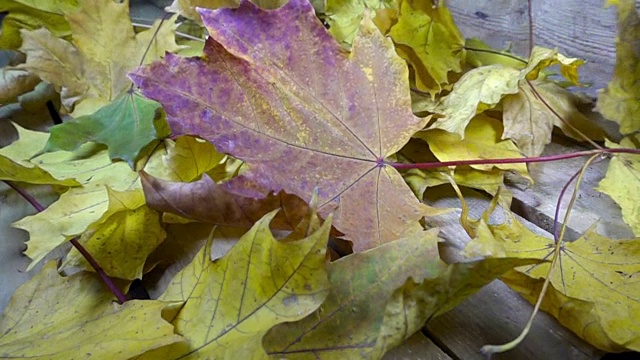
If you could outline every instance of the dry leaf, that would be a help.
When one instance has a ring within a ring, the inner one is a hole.
[[[401,0],[397,22],[390,27],[389,34],[396,45],[396,50],[413,68],[416,75],[415,79],[418,90],[431,93],[432,96],[440,92],[443,85],[449,84],[448,72],[461,72],[461,60],[464,56],[464,38],[456,26],[450,13],[446,6],[441,2],[429,0]]]
[[[121,306],[113,302],[113,296],[96,275],[85,272],[62,278],[57,272],[55,262],[50,262],[32,279],[18,289],[0,319],[0,346],[2,357],[17,359],[71,359],[80,357],[84,359],[127,358],[135,356],[148,350],[183,341],[181,337],[174,334],[173,327],[161,316],[162,312],[175,312],[176,304],[154,300],[130,301]]]
[[[640,282],[638,278],[640,271],[640,264],[637,260],[640,255],[640,238],[624,240],[614,240],[598,235],[592,228],[576,241],[563,244],[560,251],[557,267],[552,276],[549,292],[553,293],[542,308],[557,316],[562,323],[583,338],[602,350],[618,352],[624,349],[635,351],[640,351],[640,327],[636,319],[640,318]],[[554,251],[555,245],[554,241],[534,234],[510,216],[506,223],[498,225],[487,225],[482,219],[474,226],[475,238],[468,244],[467,253],[472,256],[513,257],[537,258],[543,260],[550,260]],[[538,296],[531,292],[531,287],[547,276],[549,269],[549,263],[515,269],[533,281],[518,275],[509,276],[504,280],[517,291],[521,291],[532,303]],[[521,279],[519,283],[510,284],[509,279]],[[595,320],[597,323],[585,323],[585,319]],[[562,310],[565,306],[571,310],[566,313]]]
[[[262,347],[262,338],[267,331],[276,324],[300,319],[316,309],[326,297],[328,285],[325,267],[325,253],[330,227],[330,220],[318,228],[313,217],[306,221],[308,237],[295,237],[281,241],[275,239],[269,229],[269,223],[276,213],[272,212],[256,223],[223,258],[211,262],[210,246],[205,246],[192,263],[176,276],[160,299],[167,301],[185,301],[185,305],[172,321],[178,333],[186,339],[187,343],[172,345],[144,355],[142,359],[175,359],[188,357],[194,359],[228,358],[235,357],[250,359],[266,358],[266,354]]]
[[[354,243],[354,250],[359,251],[391,241],[416,228],[425,208],[413,195],[396,170],[384,164],[384,159],[399,150],[415,131],[422,128],[426,120],[415,117],[410,110],[406,65],[397,56],[390,41],[384,38],[369,20],[364,20],[361,34],[355,39],[352,52],[347,54],[327,33],[315,16],[311,5],[304,0],[293,0],[277,10],[263,11],[245,0],[238,9],[202,10],[203,19],[211,35],[205,48],[206,57],[185,59],[170,55],[163,62],[139,69],[130,75],[146,96],[160,101],[166,110],[171,128],[175,134],[194,134],[210,140],[220,150],[248,162],[251,166],[239,177],[230,181],[229,186],[239,193],[254,196],[263,196],[270,191],[284,190],[307,200],[318,187],[320,215],[335,213],[334,225]],[[274,24],[285,24],[292,29],[285,32]]]
[[[437,231],[433,229],[426,232],[420,231],[399,240],[362,253],[353,254],[330,264],[329,271],[330,292],[325,302],[312,314],[300,321],[276,326],[265,336],[264,347],[273,359],[296,359],[319,358],[326,359],[379,358],[389,349],[396,346],[421,328],[429,318],[447,311],[497,276],[514,267],[532,261],[519,259],[482,260],[478,262],[447,265],[439,259],[437,244]]]
[[[165,21],[156,35],[156,30],[160,25],[159,20],[151,29],[135,34],[130,20],[128,1],[118,3],[111,0],[82,0],[76,10],[63,10],[71,28],[73,44],[57,38],[48,30],[44,28],[32,31],[22,30],[24,42],[20,50],[27,54],[27,62],[20,67],[38,75],[43,79],[61,88],[62,101],[68,109],[76,108],[73,114],[75,117],[92,113],[104,105],[115,99],[130,87],[130,82],[125,75],[141,63],[149,63],[162,57],[166,51],[175,51],[179,49],[174,40],[175,19]]]

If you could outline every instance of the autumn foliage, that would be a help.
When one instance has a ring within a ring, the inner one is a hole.
[[[49,207],[12,225],[30,232],[25,253],[32,261],[27,271],[35,269],[57,248],[71,241],[74,246],[59,263],[47,262],[15,294],[0,319],[0,355],[15,358],[140,358],[144,359],[213,358],[379,358],[417,331],[431,318],[446,312],[497,277],[534,303],[547,277],[550,287],[541,307],[581,337],[604,351],[640,350],[640,243],[640,93],[639,20],[632,0],[616,1],[621,28],[615,77],[599,95],[597,111],[621,126],[618,136],[609,135],[580,111],[590,101],[567,87],[580,85],[578,71],[583,62],[552,50],[534,46],[528,59],[490,48],[476,39],[464,40],[443,2],[400,0],[368,1],[348,0],[225,2],[213,10],[207,1],[176,0],[169,10],[175,13],[145,29],[131,25],[127,1],[93,0],[40,2],[12,0],[0,6],[6,12],[0,44],[19,53],[16,63],[1,69],[0,103],[19,103],[43,85],[55,95],[37,99],[51,101],[65,120],[42,133],[15,125],[18,139],[0,150],[0,177],[35,204],[22,189],[26,184],[47,185],[60,196]],[[615,200],[636,239],[609,239],[590,229],[574,242],[563,244],[560,230],[551,240],[530,232],[509,210],[511,198],[504,180],[506,174],[531,183],[526,163],[538,161],[554,130],[594,148],[588,155],[610,157],[607,175],[597,189]],[[464,261],[445,263],[438,252],[439,232],[428,221],[450,211],[425,204],[424,196],[441,184],[478,190],[494,199],[482,218],[469,218],[463,197],[461,218],[467,245],[459,254]],[[135,279],[142,279],[152,298],[116,303],[114,294],[126,293]],[[500,224],[490,223],[489,216],[498,207],[508,220]]]

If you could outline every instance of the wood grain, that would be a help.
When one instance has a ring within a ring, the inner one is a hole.
[[[581,73],[581,81],[592,84],[591,88],[584,89],[588,94],[595,96],[598,89],[604,88],[612,77],[615,60],[616,17],[614,8],[604,8],[604,1],[565,0],[561,1],[545,0],[532,0],[534,45],[552,48],[558,48],[564,55],[586,59],[587,63],[583,67]],[[449,0],[447,3],[459,28],[466,37],[477,37],[497,48],[511,47],[512,51],[521,56],[529,56],[529,25],[527,0]]]
[[[388,352],[383,356],[383,360],[448,360],[452,359],[448,355],[421,332],[418,332],[405,341],[404,343]]]

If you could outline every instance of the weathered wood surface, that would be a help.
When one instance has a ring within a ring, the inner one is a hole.
[[[564,0],[560,1],[550,0],[532,0],[534,45],[557,48],[564,54],[571,57],[578,57],[588,60],[581,72],[581,80],[586,83],[592,83],[592,87],[584,90],[594,96],[597,90],[605,87],[612,77],[615,60],[616,19],[615,8],[604,8],[605,0]],[[522,56],[528,56],[529,50],[528,0],[447,0],[446,4],[450,8],[457,25],[466,37],[477,37],[497,48],[506,48],[510,46],[515,53]]]
[[[405,341],[401,346],[393,349],[383,356],[383,360],[450,360],[451,358],[439,347],[422,333],[418,332]]]
[[[480,348],[487,344],[500,345],[513,340],[523,329],[531,313],[532,306],[500,281],[496,280],[449,312],[430,321],[427,325],[428,336],[458,359],[486,359],[480,352]],[[535,319],[529,334],[519,346],[508,352],[493,355],[492,359],[516,359],[520,360],[551,359],[580,360],[597,359],[603,354],[587,344],[569,331],[561,327],[554,318],[545,313],[539,313]]]

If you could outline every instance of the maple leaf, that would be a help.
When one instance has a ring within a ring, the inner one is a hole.
[[[640,128],[640,122],[637,115],[640,111],[640,86],[637,81],[640,76],[640,57],[637,52],[636,44],[640,36],[640,19],[633,1],[625,0],[614,1],[609,0],[608,5],[617,5],[618,29],[618,36],[616,40],[616,62],[613,78],[606,88],[601,91],[598,98],[597,108],[605,117],[620,124],[620,131],[623,135],[632,133]]]
[[[428,143],[430,149],[440,162],[447,161],[481,159],[519,158],[523,156],[511,140],[501,140],[503,130],[501,122],[484,114],[479,114],[470,121],[465,130],[465,136],[463,140],[456,134],[436,129],[418,132],[414,137],[421,139]],[[527,168],[525,164],[492,164],[488,165],[469,165],[475,169],[488,171],[495,167],[504,170],[510,170],[530,179]]]
[[[42,145],[49,136],[45,133],[28,130],[14,124],[18,134],[19,138],[8,146],[0,149],[0,179],[7,180],[25,182],[35,184],[51,184],[71,186],[80,185],[80,183],[74,179],[57,178],[38,166],[30,162],[29,159],[39,154],[42,149]]]
[[[166,234],[160,222],[160,215],[145,205],[145,199],[141,191],[116,192],[107,188],[108,196],[108,208],[102,218],[92,224],[82,235],[79,240],[80,244],[85,248],[100,265],[107,275],[122,279],[133,280],[137,278],[142,278],[144,266],[147,258],[165,238]],[[71,267],[80,267],[87,270],[93,269],[77,249],[73,248],[69,253],[61,267],[61,271]]]
[[[196,9],[199,8],[215,9],[222,8],[235,8],[240,4],[240,0],[173,0],[173,2],[164,10],[178,14],[196,22],[202,25],[202,20]],[[274,9],[279,7],[287,1],[285,0],[252,0],[253,3],[265,9]]]
[[[448,265],[439,259],[437,229],[417,232],[397,241],[361,253],[353,254],[329,264],[329,281],[331,285],[327,298],[320,308],[302,320],[279,325],[270,330],[263,341],[266,351],[274,358],[380,358],[387,350],[396,346],[421,328],[429,318],[447,311],[496,277],[515,266],[531,263],[531,260],[513,259],[500,262],[495,259]]]
[[[195,8],[204,8],[215,9],[223,7],[234,7],[238,5],[239,1],[237,0],[174,0],[171,5],[165,8],[166,11],[178,14],[184,17],[199,23],[202,24],[202,20]]]
[[[174,39],[175,21],[168,20],[160,28],[160,20],[150,29],[135,34],[130,20],[128,1],[118,3],[111,0],[88,0],[79,2],[76,10],[64,10],[65,17],[70,24],[74,44],[57,38],[47,29],[40,29],[32,31],[22,30],[23,43],[20,50],[27,55],[27,62],[20,66],[61,88],[61,95],[65,106],[71,110],[75,104],[74,116],[89,114],[118,97],[123,92],[129,88],[131,82],[124,76],[142,62],[147,63],[155,60],[164,55],[165,51],[175,51],[179,49]]]
[[[484,114],[477,114],[465,130],[465,139],[460,139],[458,135],[436,129],[421,131],[414,135],[414,139],[421,139],[411,142],[403,148],[398,157],[402,162],[419,163],[459,160],[513,158],[523,157],[517,147],[509,140],[501,140],[502,125],[499,121]],[[505,170],[515,172],[529,181],[533,182],[525,165],[521,164],[501,164],[497,165],[484,165],[458,166],[444,170],[432,169],[427,170],[413,169],[404,172],[403,176],[418,198],[422,198],[427,188],[450,183],[452,179],[458,185],[485,191],[490,194],[499,196],[503,205],[509,208],[511,200],[511,193],[505,190],[503,183]],[[429,145],[426,149],[424,142]]]
[[[327,0],[324,12],[326,16],[326,20],[329,25],[329,31],[334,38],[339,42],[350,47],[356,37],[362,21],[365,16],[366,9],[376,10],[379,9],[398,9],[398,0]]]
[[[640,157],[636,154],[617,154],[610,160],[605,177],[598,184],[597,190],[608,195],[621,207],[623,220],[629,225],[636,236],[640,236]],[[622,147],[631,148],[638,148],[638,141],[631,138],[624,138],[619,145],[606,140],[606,145],[610,148],[618,148]]]
[[[12,225],[30,232],[30,238],[26,253],[33,260],[27,269],[32,269],[45,255],[64,242],[89,230],[93,233],[106,231],[127,229],[158,236],[137,236],[130,232],[126,235],[136,239],[130,242],[108,241],[83,243],[91,250],[95,245],[96,257],[108,257],[108,253],[113,254],[112,259],[104,259],[105,264],[113,264],[113,268],[106,265],[112,275],[129,279],[135,274],[140,274],[139,269],[144,263],[144,257],[165,237],[150,218],[154,214],[144,204],[142,188],[138,174],[123,162],[112,162],[107,152],[94,144],[85,144],[74,152],[60,151],[38,155],[42,147],[48,140],[48,134],[18,128],[21,138],[9,146],[0,150],[0,164],[4,165],[0,171],[0,178],[39,184],[59,184],[73,187],[62,194],[59,199],[41,213],[21,219]],[[191,180],[220,163],[224,156],[216,152],[211,144],[193,138],[181,137],[176,143],[166,139],[148,159],[149,170],[160,177],[181,180]],[[138,199],[137,203],[123,209],[123,202],[110,196],[119,192],[126,192],[129,200]],[[120,220],[136,218],[143,221],[119,225]],[[116,264],[116,256],[129,258],[120,267]],[[137,256],[127,254],[132,250],[126,246],[138,247]],[[87,233],[83,239],[91,239]]]
[[[552,276],[549,291],[553,294],[541,308],[560,318],[563,324],[592,344],[605,351],[640,350],[640,328],[635,320],[640,316],[640,283],[637,279],[640,272],[640,265],[637,260],[640,253],[640,238],[621,240],[614,240],[598,235],[592,227],[576,241],[562,244],[557,266]],[[555,241],[532,233],[508,213],[508,218],[505,223],[498,225],[488,225],[482,220],[472,224],[471,233],[474,238],[467,246],[466,251],[469,256],[516,257],[550,259],[555,249]],[[530,285],[538,285],[548,275],[549,263],[515,269],[520,275],[511,275],[512,279],[520,279],[520,282],[511,283],[508,278],[504,281],[534,303],[539,293],[533,293]],[[560,309],[571,309],[566,313]],[[523,275],[531,279],[523,280]]]
[[[173,328],[161,315],[163,311],[170,313],[175,304],[155,300],[137,301],[129,301],[122,305],[112,303],[113,296],[95,274],[83,272],[67,277],[62,277],[57,273],[55,262],[49,262],[37,275],[17,290],[0,318],[0,351],[3,357],[38,359],[71,359],[80,356],[87,359],[128,358],[158,347],[182,341],[181,337],[174,334]]]
[[[207,244],[191,263],[176,276],[160,299],[166,301],[185,301],[184,305],[172,322],[175,326],[176,332],[184,337],[188,343],[161,348],[143,355],[143,359],[175,359],[187,357],[200,359],[237,357],[250,359],[265,358],[266,354],[262,347],[262,337],[271,327],[282,322],[299,320],[316,309],[326,297],[328,285],[325,267],[325,252],[331,224],[330,219],[321,226],[317,226],[317,218],[312,214],[291,237],[279,241],[274,238],[269,229],[269,223],[276,213],[271,212],[255,224],[223,258],[211,262],[211,243]]]
[[[231,154],[252,165],[239,177],[231,180],[228,186],[237,192],[256,196],[273,191],[284,190],[305,199],[318,187],[320,214],[336,213],[334,224],[359,251],[396,239],[406,232],[419,226],[417,221],[426,209],[413,195],[397,171],[384,163],[384,158],[398,151],[414,132],[422,128],[426,121],[411,114],[406,65],[395,53],[391,41],[384,38],[366,18],[350,53],[346,53],[326,32],[315,16],[311,6],[306,0],[293,0],[277,10],[263,11],[245,0],[238,9],[200,10],[210,34],[203,58],[184,59],[168,54],[164,61],[140,68],[129,75],[147,96],[162,103],[167,113],[170,126],[175,134],[194,134],[211,141],[219,151]],[[279,28],[284,24],[291,29],[284,32]],[[253,190],[256,184],[262,189],[259,193]]]
[[[154,140],[168,136],[170,132],[160,105],[135,93],[127,92],[112,102],[93,113],[55,126],[50,129],[50,135],[44,150],[48,152],[59,150],[73,151],[89,141],[107,145],[111,159],[123,159],[133,168],[136,159],[144,147]]]
[[[145,173],[152,176],[166,181],[183,182],[188,182],[198,178],[203,174],[226,162],[226,156],[218,152],[211,143],[204,140],[189,136],[180,136],[174,141],[170,139],[165,139],[162,144],[162,148],[159,147],[154,154],[148,160],[144,168]]]
[[[206,174],[199,180],[191,183],[173,182],[168,182],[148,176],[143,173],[141,178],[147,204],[153,209],[163,212],[170,212],[188,218],[219,225],[235,226],[249,228],[258,220],[275,209],[284,209],[270,222],[273,229],[292,230],[308,212],[308,207],[304,201],[296,196],[281,192],[275,195],[271,194],[262,199],[247,198],[225,191],[224,187],[218,185]]]
[[[406,0],[401,0],[397,22],[391,26],[389,34],[396,44],[396,50],[413,68],[416,75],[415,79],[417,88],[422,91],[429,92],[434,95],[442,91],[442,84],[449,84],[448,72],[461,72],[461,60],[464,56],[464,38],[454,23],[450,12],[442,2]]]
[[[616,65],[613,78],[606,89],[600,93],[597,106],[599,111],[607,118],[620,124],[620,131],[623,136],[618,145],[608,140],[604,143],[611,148],[640,148],[640,121],[637,115],[640,108],[640,88],[637,84],[640,74],[640,59],[634,46],[640,38],[640,18],[633,2],[623,0],[608,2],[618,6],[618,24],[617,53]],[[612,197],[621,208],[624,221],[631,227],[635,235],[640,236],[640,199],[639,195],[640,185],[640,163],[637,155],[625,155],[621,154],[613,157],[610,161],[605,177],[599,184],[597,189]]]
[[[0,68],[0,104],[5,104],[17,101],[19,96],[33,90],[40,81],[38,77],[24,70],[9,67]]]
[[[29,161],[44,170],[56,179],[65,180],[72,180],[82,185],[70,189],[61,195],[59,199],[42,212],[35,215],[26,217],[12,224],[31,233],[26,253],[33,261],[29,266],[29,270],[48,253],[64,242],[83,233],[93,224],[109,213],[109,197],[107,188],[118,191],[142,191],[138,175],[125,162],[112,162],[108,155],[106,150],[97,150],[95,144],[87,144],[75,152],[60,151],[41,155]]]
[[[55,0],[44,1],[22,0],[4,0],[0,6],[0,12],[6,13],[2,20],[2,31],[0,31],[0,49],[17,49],[21,46],[22,42],[20,31],[22,29],[34,30],[42,27],[46,27],[57,37],[66,37],[71,35],[71,30],[69,25],[63,15],[62,9],[72,10],[77,4],[76,0],[65,1]]]
[[[532,52],[527,65],[522,69],[496,64],[479,67],[465,73],[455,85],[451,93],[446,96],[436,105],[425,101],[414,107],[414,111],[430,111],[445,115],[435,120],[431,128],[441,129],[464,136],[464,130],[474,116],[494,107],[503,99],[504,125],[503,139],[511,138],[526,156],[538,156],[551,139],[551,130],[555,124],[566,134],[579,140],[584,140],[573,128],[581,130],[589,137],[599,140],[603,138],[603,131],[584,116],[576,107],[582,102],[578,97],[552,83],[541,81],[545,78],[541,72],[546,68],[553,65],[559,65],[563,76],[574,83],[578,81],[577,68],[583,64],[582,60],[566,57],[554,50],[536,47]],[[552,109],[562,116],[564,121],[560,120],[531,90],[531,85],[535,86],[543,98],[547,99]]]
[[[581,141],[586,141],[575,129],[579,131],[590,139],[597,140],[604,140],[604,131],[579,111],[578,106],[589,103],[590,102],[553,83],[538,81],[532,81],[529,83],[535,87],[536,95],[529,84],[521,83],[518,94],[505,96],[503,100],[503,121],[505,130],[502,137],[513,139],[521,151],[528,156],[538,156],[543,152],[545,145],[551,142],[552,131],[554,126],[562,130],[564,134],[576,140]],[[541,101],[540,97],[545,101],[547,105]],[[557,114],[561,116],[562,120],[558,118]]]
[[[521,72],[517,69],[496,64],[473,69],[466,73],[455,83],[451,92],[439,101],[435,108],[429,107],[430,103],[425,103],[426,108],[414,107],[414,112],[426,111],[435,112],[444,116],[435,120],[431,128],[444,130],[453,133],[457,133],[462,139],[464,135],[464,130],[469,122],[475,115],[493,107],[499,103],[503,96],[517,93]]]

